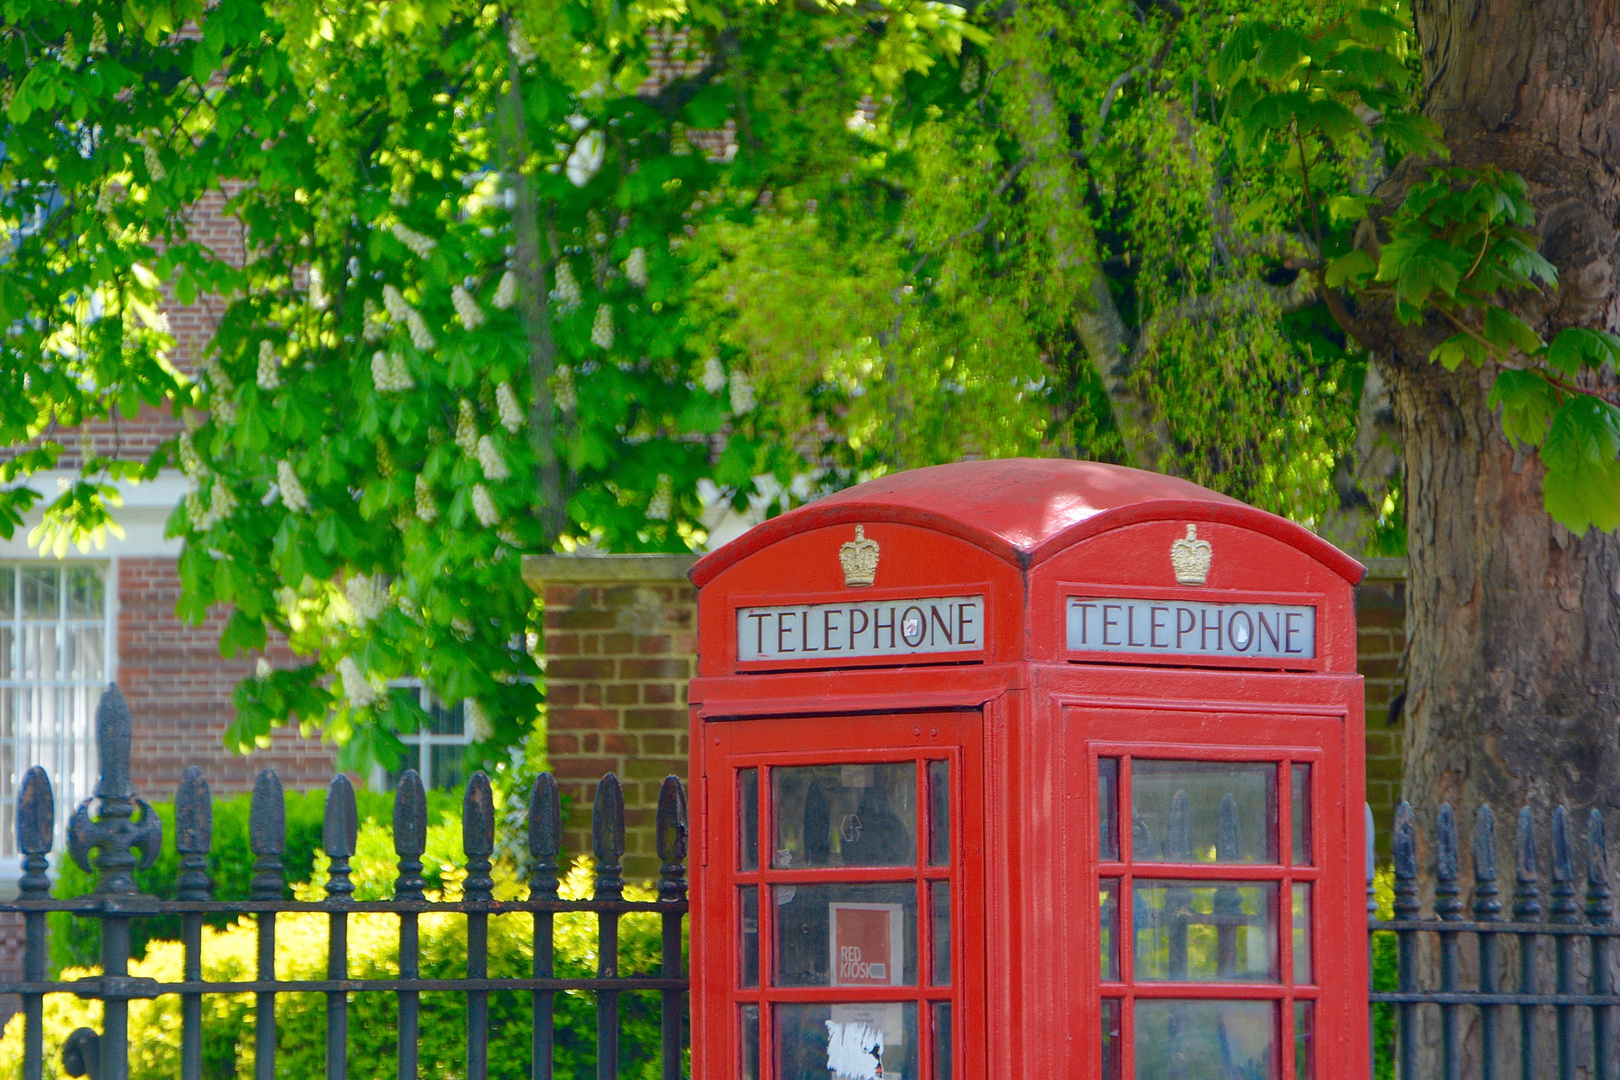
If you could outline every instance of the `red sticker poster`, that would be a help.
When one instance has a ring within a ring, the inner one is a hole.
[[[903,973],[903,906],[898,903],[873,903],[834,902],[829,905],[832,986],[900,986]]]

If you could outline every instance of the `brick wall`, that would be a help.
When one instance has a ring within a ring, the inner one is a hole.
[[[1405,559],[1367,559],[1368,574],[1356,591],[1358,638],[1358,669],[1365,679],[1367,784],[1366,798],[1374,813],[1380,856],[1388,858],[1394,808],[1398,802],[1402,762],[1403,725],[1398,712],[1393,725],[1389,722],[1391,705],[1404,690],[1405,612]]]
[[[626,878],[652,879],[658,872],[654,828],[659,785],[667,774],[688,778],[687,681],[696,673],[696,591],[684,577],[694,558],[675,556],[530,556],[524,560],[524,576],[544,599],[548,750],[551,768],[572,808],[564,849],[570,855],[591,851],[590,812],[597,781],[610,770],[623,780],[626,809]]]
[[[130,705],[133,722],[132,763],[135,787],[148,799],[169,798],[185,766],[201,766],[216,796],[251,790],[254,777],[264,767],[274,767],[289,791],[323,787],[332,777],[334,750],[315,738],[303,739],[293,726],[276,733],[271,746],[244,757],[228,751],[220,739],[235,713],[231,697],[238,680],[252,673],[259,654],[224,658],[217,647],[226,615],[218,609],[201,625],[186,624],[174,613],[180,590],[175,559],[161,557],[120,559],[118,566],[118,681]],[[278,668],[294,662],[286,649],[273,643],[266,657]]]

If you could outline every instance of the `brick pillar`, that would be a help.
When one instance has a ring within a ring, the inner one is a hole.
[[[1365,679],[1367,783],[1367,800],[1373,810],[1377,834],[1377,848],[1381,858],[1389,858],[1394,808],[1399,801],[1404,723],[1399,711],[1391,724],[1390,707],[1405,688],[1405,674],[1402,662],[1406,644],[1405,623],[1405,559],[1367,558],[1368,574],[1356,589],[1358,669]]]
[[[590,812],[597,780],[611,770],[623,781],[627,824],[625,877],[652,880],[658,864],[654,831],[659,785],[668,773],[689,778],[687,683],[696,671],[696,590],[685,578],[694,556],[635,555],[631,556],[529,556],[524,559],[523,577],[543,599],[549,763],[565,798],[573,799],[564,848],[569,856],[590,851]]]

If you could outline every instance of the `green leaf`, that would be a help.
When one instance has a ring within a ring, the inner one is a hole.
[[[1547,360],[1552,367],[1572,377],[1578,374],[1583,365],[1595,368],[1607,362],[1620,364],[1620,338],[1607,332],[1581,327],[1570,327],[1562,330],[1556,335],[1547,351]]]
[[[1488,398],[1488,405],[1502,408],[1504,432],[1513,443],[1540,446],[1558,406],[1558,391],[1541,376],[1533,372],[1514,369],[1499,372]]]
[[[1434,155],[1445,156],[1447,152],[1443,140],[1443,130],[1433,120],[1416,113],[1397,112],[1386,114],[1382,121],[1375,126],[1375,133],[1396,150],[1410,155]]]
[[[1289,73],[1302,62],[1308,61],[1314,44],[1298,31],[1285,27],[1274,31],[1262,40],[1255,61],[1257,71],[1264,77],[1278,79]]]
[[[1620,414],[1613,406],[1589,395],[1577,395],[1570,398],[1554,417],[1541,451],[1547,471],[1543,481],[1544,504],[1549,513],[1578,536],[1594,525],[1604,532],[1620,527],[1620,463],[1615,458],[1620,449]]]
[[[1448,370],[1455,371],[1465,360],[1477,367],[1482,366],[1490,357],[1490,349],[1471,334],[1460,332],[1446,339],[1432,350],[1429,356],[1430,361],[1439,363]]]
[[[1528,356],[1537,353],[1544,344],[1536,333],[1515,315],[1504,308],[1493,305],[1486,309],[1482,331],[1483,335],[1502,351],[1506,352],[1516,349]]]
[[[1376,274],[1377,267],[1369,253],[1363,250],[1358,249],[1335,258],[1328,263],[1324,275],[1326,283],[1330,288],[1338,288],[1348,283],[1358,283],[1363,279]]]

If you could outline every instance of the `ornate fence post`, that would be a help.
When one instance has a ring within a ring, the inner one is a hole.
[[[608,772],[599,783],[593,806],[593,849],[597,860],[594,899],[598,901],[621,901],[623,897],[622,858],[625,848],[624,802],[620,782],[614,773]],[[619,991],[605,989],[598,992],[597,1029],[597,1073],[599,1080],[616,1080],[618,1068]],[[619,912],[610,910],[598,910],[598,979],[612,979],[618,977],[618,936]]]
[[[1392,845],[1394,864],[1394,919],[1399,922],[1413,922],[1419,918],[1421,909],[1417,893],[1416,829],[1414,816],[1409,803],[1402,801],[1397,808]],[[1418,1077],[1418,1037],[1419,1007],[1415,1002],[1405,1001],[1399,1007],[1398,1045],[1401,1077]],[[1400,928],[1397,932],[1397,955],[1398,989],[1402,994],[1418,992],[1416,964],[1417,930]]]
[[[348,778],[340,773],[329,783],[323,813],[323,845],[330,861],[326,893],[329,912],[328,980],[341,981],[348,978],[347,951],[347,903],[355,890],[351,880],[350,860],[354,853],[358,827],[355,793]],[[347,1076],[347,992],[341,989],[327,993],[326,1076],[332,1080],[344,1080]]]
[[[1488,805],[1481,805],[1476,812],[1473,841],[1474,883],[1472,911],[1475,920],[1483,924],[1500,921],[1502,906],[1499,900],[1496,836],[1493,812]],[[1502,1005],[1483,1005],[1481,1009],[1481,1080],[1496,1080],[1499,1049],[1498,1023]],[[1481,931],[1477,936],[1480,990],[1484,994],[1497,994],[1500,988],[1497,948],[1498,934],[1493,931]]]
[[[394,843],[398,871],[394,888],[394,901],[401,903],[420,903],[425,900],[422,858],[426,842],[426,807],[424,786],[416,770],[408,769],[401,776],[396,789],[394,808]],[[398,1080],[418,1080],[420,991],[404,990],[400,992],[397,1067]],[[401,980],[414,980],[420,978],[419,915],[415,910],[399,911],[399,959]]]
[[[126,701],[115,683],[101,697],[97,713],[97,741],[102,773],[94,795],[100,800],[98,817],[91,819],[89,798],[78,806],[68,826],[68,848],[76,863],[88,873],[91,869],[90,852],[96,850],[97,894],[101,899],[102,974],[100,992],[104,1007],[104,1024],[99,1049],[99,1080],[128,1080],[128,1002],[137,990],[128,977],[131,916],[138,910],[145,910],[145,905],[128,903],[141,895],[131,873],[151,867],[161,849],[162,825],[152,808],[137,797],[130,777],[131,720]],[[142,851],[138,862],[133,851]],[[141,819],[133,818],[138,807]]]
[[[558,876],[562,829],[560,795],[554,776],[547,771],[537,778],[530,797],[528,831],[528,845],[531,862],[530,901],[555,902],[558,898]],[[531,1056],[533,1080],[551,1080],[553,1070],[554,1012],[554,990],[536,989],[532,996]],[[535,979],[554,978],[554,911],[536,909],[533,913],[533,959]]]
[[[257,777],[251,800],[249,827],[250,848],[255,856],[254,873],[250,886],[252,900],[279,903],[283,898],[284,881],[281,857],[285,850],[285,799],[280,779],[273,770],[265,769]],[[275,1080],[276,1028],[274,990],[255,993],[255,1080]],[[257,918],[258,941],[256,978],[262,983],[275,981],[276,911],[272,908],[259,910]]]
[[[1437,847],[1435,912],[1444,924],[1463,920],[1464,908],[1460,899],[1459,874],[1459,843],[1454,811],[1448,801],[1441,805],[1437,820]],[[1453,1003],[1441,1004],[1443,1072],[1444,1080],[1460,1080],[1459,1006]],[[1442,993],[1452,993],[1458,991],[1458,936],[1455,931],[1443,930],[1440,934],[1440,976]]]
[[[688,848],[687,804],[685,791],[678,776],[668,775],[661,785],[656,819],[657,847],[660,860],[659,900],[666,903],[685,903],[687,896],[684,862]],[[662,1080],[681,1080],[681,1047],[682,995],[679,990],[663,990],[661,1003]],[[682,916],[679,912],[662,914],[662,974],[667,979],[679,979],[682,974],[681,934]]]
[[[468,782],[463,803],[463,845],[466,861],[464,900],[467,905],[467,974],[469,980],[486,979],[488,970],[488,905],[492,900],[491,858],[494,848],[494,819],[493,794],[487,775],[478,770]],[[469,989],[467,993],[467,1080],[487,1080],[488,991]]]
[[[200,769],[193,765],[186,769],[177,788],[175,800],[176,846],[180,856],[180,873],[177,879],[177,899],[188,902],[207,901],[211,898],[212,882],[207,870],[207,862],[212,836],[212,810],[209,786]],[[182,1080],[201,1080],[202,996],[201,991],[184,993],[182,1005]],[[184,981],[195,984],[202,982],[201,936],[203,915],[189,910],[182,915],[182,934],[184,958]]]
[[[1561,926],[1580,922],[1580,909],[1575,900],[1572,853],[1570,848],[1568,814],[1567,809],[1562,805],[1555,807],[1552,821],[1553,883],[1552,888],[1551,921]],[[1574,1005],[1559,1004],[1556,1008],[1559,1077],[1573,1077],[1575,1064],[1576,1017]],[[1576,937],[1570,934],[1561,934],[1556,937],[1555,964],[1556,991],[1560,996],[1574,994],[1575,953]]]
[[[1542,914],[1538,888],[1539,874],[1531,808],[1524,806],[1519,813],[1516,836],[1516,887],[1514,895],[1513,918],[1518,923],[1536,923]],[[1519,1006],[1520,1034],[1520,1059],[1522,1080],[1536,1080],[1535,1006],[1526,1004]],[[1537,990],[1535,952],[1538,938],[1533,934],[1521,934],[1518,941],[1520,968],[1518,990],[1520,994],[1535,994]]]
[[[48,857],[53,845],[55,805],[49,777],[37,764],[26,771],[19,794],[17,826],[19,847],[24,856],[22,863],[23,874],[18,883],[19,897],[22,901],[49,899]],[[43,994],[32,993],[23,995],[25,1033],[24,1056],[24,1080],[41,1080],[43,1073]],[[24,979],[28,982],[41,982],[45,979],[47,954],[46,915],[45,911],[28,911],[25,915],[25,934]]]

